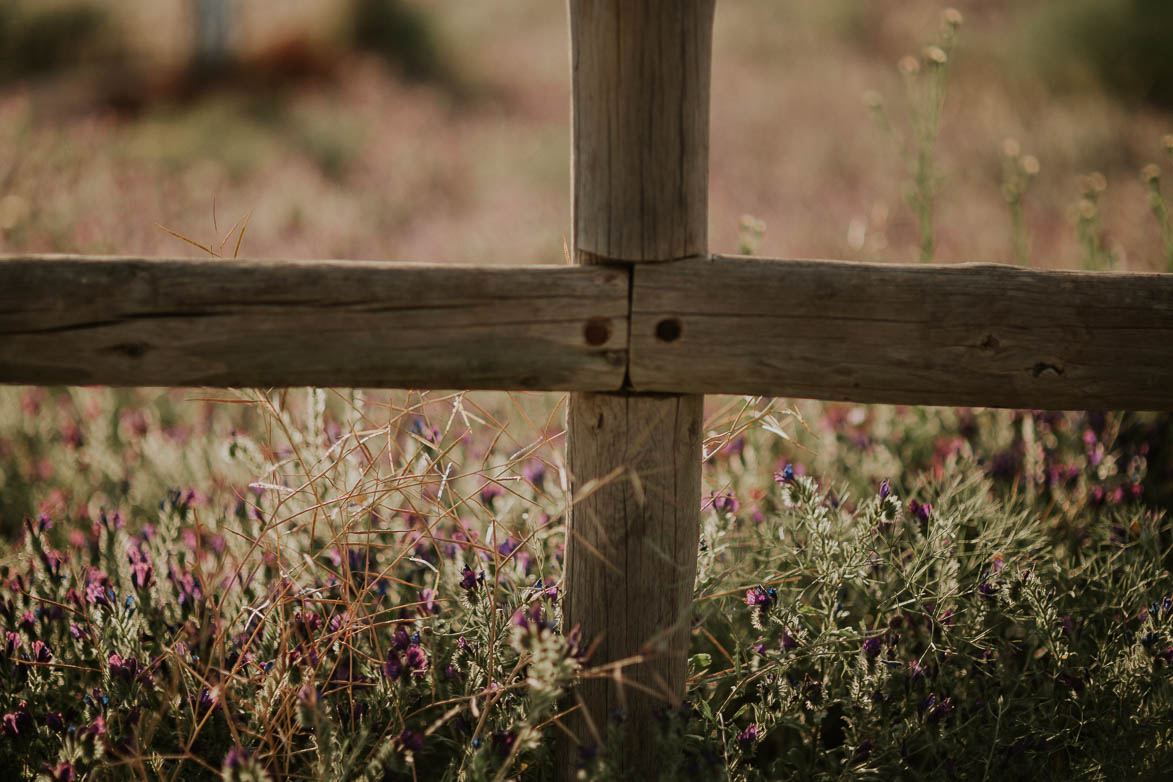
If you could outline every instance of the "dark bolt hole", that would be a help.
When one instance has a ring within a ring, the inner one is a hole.
[[[656,337],[661,340],[667,342],[671,342],[676,340],[682,335],[682,327],[680,321],[674,318],[661,320],[657,324],[655,330]]]
[[[593,318],[587,322],[584,331],[584,336],[588,345],[595,346],[600,346],[604,344],[609,340],[610,334],[610,327],[609,320],[602,318]]]

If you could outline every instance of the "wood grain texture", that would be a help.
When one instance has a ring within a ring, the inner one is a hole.
[[[615,260],[654,261],[705,254],[707,246],[707,211],[711,38],[715,0],[570,0],[572,87],[572,181],[573,245],[578,252]]]
[[[579,744],[597,745],[616,709],[626,712],[625,741],[615,761],[633,779],[659,779],[660,773],[654,753],[655,725],[651,712],[677,701],[684,693],[691,598],[695,581],[700,501],[701,422],[703,396],[658,397],[572,393],[568,405],[567,463],[576,492],[567,523],[564,628],[580,627],[584,644],[599,643],[590,664],[604,665],[646,654],[648,661],[624,668],[621,679],[587,679],[572,695],[581,707],[564,722],[574,740],[562,740],[558,754],[559,778],[574,779]],[[714,0],[570,0],[572,83],[572,246],[577,264],[625,262],[627,271],[660,262],[707,253],[707,189],[710,61]],[[582,496],[585,487],[607,476],[618,476],[604,487]]]
[[[701,396],[659,396],[574,393],[568,416],[568,463],[572,466],[575,503],[566,545],[566,594],[563,611],[569,625],[579,626],[584,643],[598,642],[589,664],[595,666],[643,655],[647,662],[622,667],[620,684],[613,677],[585,679],[576,692],[591,714],[590,723],[580,717],[568,721],[581,743],[595,744],[614,714],[621,711],[626,718],[628,744],[624,764],[639,779],[657,779],[654,757],[646,751],[653,736],[653,711],[677,704],[683,693],[697,557],[701,479]]]
[[[1173,410],[1173,275],[1039,271],[989,264],[913,266],[827,261],[787,261],[719,257],[638,269],[634,271],[630,384],[639,391],[754,394],[886,403],[1061,409]]]
[[[620,389],[626,364],[628,272],[609,268],[463,266],[334,261],[300,262],[209,260],[157,260],[50,256],[0,259],[0,383],[204,386],[334,386],[568,390]]]

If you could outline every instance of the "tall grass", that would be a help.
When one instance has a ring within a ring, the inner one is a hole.
[[[940,130],[947,89],[950,59],[962,21],[962,15],[954,8],[942,12],[937,42],[924,47],[919,58],[909,54],[900,59],[898,67],[903,82],[909,127],[905,131],[894,124],[879,93],[873,91],[865,94],[865,102],[880,127],[890,138],[904,161],[910,176],[905,192],[905,198],[915,215],[918,229],[921,262],[933,261],[936,246],[933,220],[935,200],[941,175],[935,164],[935,149]]]
[[[44,503],[5,558],[2,615],[7,644],[0,764],[27,776],[88,772],[90,778],[548,779],[566,691],[579,676],[614,676],[589,660],[589,641],[560,626],[561,565],[567,477],[559,454],[561,401],[556,397],[310,391],[242,394],[229,412],[237,430],[190,439],[187,456],[214,466],[201,487],[160,492],[157,506],[127,501],[129,495],[89,494],[92,477],[57,468],[83,463],[154,486],[174,476],[159,459],[169,397],[123,409],[103,392],[29,390],[3,390],[3,410],[39,404],[38,415],[9,418],[4,430],[4,475],[30,475],[26,501]],[[879,774],[923,778],[1031,773],[1054,778],[1101,778],[1109,767],[1152,778],[1169,765],[1173,672],[1169,417],[927,410],[810,404],[788,409],[764,400],[728,398],[708,411],[702,533],[686,706],[662,715],[657,747],[666,779],[822,777]],[[580,736],[583,775],[616,779],[610,746]],[[113,432],[108,424],[145,409],[144,420]],[[140,457],[103,467],[101,454],[125,451]],[[604,731],[614,740],[627,726],[617,720]],[[58,429],[33,435],[47,418]]]

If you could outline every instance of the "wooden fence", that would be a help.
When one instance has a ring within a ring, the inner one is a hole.
[[[627,767],[643,779],[656,776],[648,715],[683,694],[699,525],[702,407],[704,393],[737,393],[880,402],[1070,409],[1173,409],[1173,275],[1031,271],[998,265],[922,266],[709,257],[706,236],[711,29],[715,0],[569,0],[572,66],[572,206],[574,266],[462,266],[356,262],[177,260],[48,256],[0,259],[0,382],[132,385],[313,386],[569,390],[567,462],[576,494],[568,522],[564,623],[599,641],[593,663],[630,659],[622,681],[586,680],[573,695],[581,707],[567,717],[561,771],[572,777],[576,742],[594,743],[615,708],[628,713]]]

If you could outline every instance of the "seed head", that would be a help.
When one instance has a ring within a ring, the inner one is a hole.
[[[898,68],[901,73],[906,76],[910,76],[916,74],[919,69],[919,63],[916,58],[911,55],[906,55],[898,61]]]
[[[926,62],[931,65],[938,66],[943,66],[947,63],[948,59],[946,52],[938,46],[930,45],[923,50],[922,54]]]
[[[1021,148],[1018,141],[1012,138],[1008,138],[1003,141],[1002,150],[1005,157],[1014,159],[1019,157],[1021,153]]]
[[[961,25],[963,21],[963,16],[956,8],[947,8],[942,13],[942,20],[943,24],[950,28],[955,29]]]
[[[1148,164],[1141,170],[1141,179],[1147,183],[1154,183],[1159,182],[1161,172],[1159,167],[1155,164]]]
[[[1040,165],[1038,159],[1032,155],[1026,155],[1021,158],[1020,165],[1024,173],[1031,177],[1036,176],[1040,170]]]

